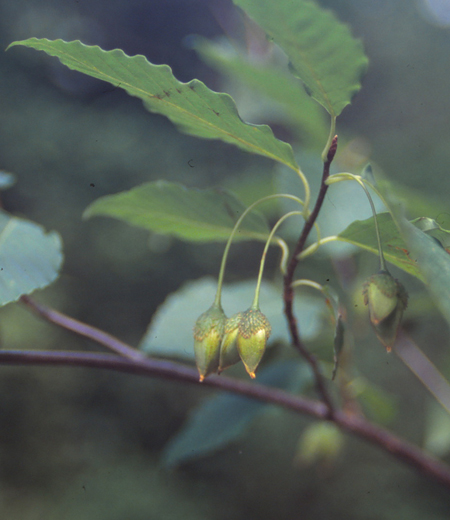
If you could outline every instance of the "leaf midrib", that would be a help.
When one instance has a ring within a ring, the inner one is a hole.
[[[199,117],[194,114],[167,100],[167,98],[160,99],[155,95],[136,87],[125,81],[121,81],[114,77],[99,71],[96,67],[88,64],[74,57],[66,52],[62,51],[59,53],[68,57],[73,61],[80,64],[87,70],[95,71],[97,75],[108,79],[103,80],[115,85],[119,84],[121,89],[126,86],[135,91],[140,92],[144,96],[158,99],[161,102],[183,113],[220,133],[228,136],[250,148],[257,150],[259,154],[273,159],[287,166],[295,171],[297,171],[294,165],[286,161],[279,156],[275,155],[267,150],[251,143],[239,137],[232,133],[228,132],[206,120]],[[158,67],[164,67],[164,65],[156,65],[149,62],[145,56],[141,55],[129,56],[119,49],[115,49],[110,51],[106,51],[97,46],[87,46],[81,42],[77,42],[82,46],[89,48],[96,48],[102,53],[110,53],[119,52],[131,60],[142,59],[151,66]],[[58,57],[54,52],[50,45],[45,52],[54,57]],[[179,83],[188,87],[193,83],[199,80],[194,79],[187,83],[179,82]],[[50,42],[48,39],[41,39],[33,38],[29,41]],[[258,125],[254,125],[244,122],[248,127],[258,128]],[[75,42],[65,42],[60,39],[54,41],[59,41],[68,44],[72,44]],[[227,94],[221,93],[214,93],[222,96]],[[45,43],[41,43],[42,47],[45,47]],[[15,42],[15,44],[21,44],[21,42]],[[73,68],[68,65],[69,68]]]

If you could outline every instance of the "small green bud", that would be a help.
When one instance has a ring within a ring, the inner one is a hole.
[[[217,371],[219,366],[220,347],[224,333],[224,329],[227,318],[220,305],[213,304],[209,309],[198,318],[194,327],[194,348],[197,368],[199,373],[199,379],[201,383],[206,376]]]
[[[227,368],[239,362],[240,360],[240,356],[237,347],[237,339],[239,328],[239,324],[244,313],[240,312],[227,319],[225,324],[223,337],[220,349],[220,356],[218,372],[220,373]]]
[[[261,360],[265,350],[267,341],[271,333],[271,327],[269,322],[265,315],[260,310],[251,308],[242,314],[239,324],[237,339],[237,349],[247,371],[251,378],[255,378],[255,371]]]
[[[372,276],[365,282],[363,291],[364,299],[364,303],[369,306],[369,317],[378,338],[386,348],[387,352],[390,352],[395,341],[402,317],[408,301],[408,295],[402,284],[398,280],[394,279],[390,273],[383,270]]]

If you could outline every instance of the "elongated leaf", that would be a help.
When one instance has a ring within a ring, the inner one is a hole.
[[[315,3],[308,0],[294,1],[286,0],[232,0],[240,7],[264,29],[268,36],[284,50],[291,62],[292,72],[304,82],[307,92],[323,106],[333,116],[338,116],[360,88],[360,81],[367,68],[367,61],[361,42],[353,37],[348,27],[338,21],[332,13],[321,8]]]
[[[200,314],[208,309],[214,300],[217,287],[217,280],[207,277],[194,281],[188,282],[175,292],[169,295],[158,309],[139,347],[150,355],[179,358],[194,361],[194,354],[192,332],[194,324]],[[260,306],[262,311],[270,321],[272,328],[271,341],[283,341],[289,344],[290,338],[282,308],[282,287],[263,280],[261,287],[260,298]],[[294,299],[303,340],[308,340],[317,336],[321,329],[323,313],[323,300],[299,293]],[[250,280],[231,284],[224,284],[222,292],[222,302],[224,310],[228,316],[240,311],[246,310],[250,306],[254,296],[256,280]]]
[[[390,213],[382,213],[378,215],[378,222],[380,230],[382,246],[385,258],[389,262],[393,264],[419,279],[424,280],[424,276],[418,266],[416,256],[407,245],[401,235]],[[373,217],[363,221],[358,220],[354,222],[345,230],[338,235],[339,240],[345,241],[378,255],[378,248],[374,225]]]
[[[197,409],[185,426],[168,444],[163,454],[163,463],[167,466],[175,466],[204,457],[224,447],[241,436],[254,418],[260,413],[267,409],[267,405],[254,399],[233,395],[221,394],[208,400]],[[303,387],[311,381],[310,371],[303,365],[290,361],[275,364],[262,370],[258,377],[258,383],[288,390],[292,390],[294,386]]]
[[[216,93],[207,88],[202,82],[195,80],[185,83],[179,82],[173,75],[169,65],[153,65],[142,55],[129,57],[120,49],[105,51],[97,46],[88,46],[78,41],[68,42],[57,40],[31,38],[27,40],[14,42],[9,46],[21,45],[44,51],[49,55],[58,57],[62,63],[72,69],[110,83],[125,90],[131,95],[142,99],[148,110],[165,115],[184,132],[203,138],[219,139],[237,146],[245,151],[265,156],[282,163],[294,169],[298,169],[290,145],[276,139],[269,126],[245,124],[240,118],[234,102],[229,95]]]
[[[23,294],[28,294],[37,289],[45,287],[56,279],[63,260],[61,239],[56,232],[46,233],[42,227],[32,222],[10,216],[5,213],[0,213],[0,306],[20,298]]]
[[[435,239],[419,229],[402,217],[396,217],[402,234],[411,253],[417,260],[417,264],[429,289],[437,304],[447,321],[450,325],[450,256]]]
[[[237,80],[245,82],[253,91],[257,91],[284,106],[286,110],[286,118],[301,132],[302,140],[311,146],[321,146],[324,139],[328,132],[328,125],[325,121],[323,112],[317,104],[313,102],[300,85],[299,80],[293,77],[286,68],[271,64],[253,63],[242,55],[228,51],[222,45],[197,37],[194,42],[194,47],[206,63],[218,70],[227,77],[235,76]]]
[[[184,240],[199,242],[216,241],[226,241],[236,222],[245,209],[241,202],[229,192],[223,190],[207,189],[188,189],[180,184],[158,181],[142,185],[125,192],[99,198],[87,208],[84,214],[86,218],[98,215],[111,216],[145,229],[175,236]],[[258,213],[251,212],[244,219],[236,235],[237,240],[255,240],[266,241],[268,234],[268,228],[264,218]]]

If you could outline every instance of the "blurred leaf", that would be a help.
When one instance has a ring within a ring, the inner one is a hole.
[[[397,405],[392,395],[391,395],[381,388],[372,383],[363,377],[358,377],[349,382],[349,386],[352,391],[364,408],[369,417],[382,424],[389,424],[394,418],[397,412]]]
[[[330,286],[326,285],[322,287],[323,294],[325,297],[327,307],[330,313],[331,319],[335,327],[333,345],[333,358],[334,364],[331,379],[334,380],[338,369],[339,361],[339,357],[344,347],[345,337],[345,327],[341,307],[340,309],[339,297],[336,291]]]
[[[264,171],[259,168],[255,171],[246,169],[245,175],[239,173],[235,176],[230,176],[224,179],[222,184],[225,189],[229,190],[239,198],[245,206],[248,206],[256,200],[275,194],[273,171]],[[258,206],[258,211],[269,219],[272,218],[276,221],[280,215],[280,198],[274,198],[269,200]]]
[[[360,88],[360,81],[366,70],[368,61],[364,53],[361,42],[353,37],[348,27],[337,20],[331,12],[323,9],[313,2],[306,0],[295,2],[291,0],[232,0],[239,6],[265,30],[268,36],[284,50],[290,60],[293,74],[301,78],[309,94],[316,100],[333,116],[337,116],[350,101]]]
[[[381,241],[385,259],[389,262],[410,274],[422,280],[423,276],[417,262],[415,253],[410,250],[402,238],[394,221],[390,213],[382,213],[377,215],[381,237]],[[345,241],[378,255],[378,248],[373,217],[363,221],[355,221],[345,230],[338,235],[339,240]]]
[[[345,328],[343,318],[340,313],[337,317],[334,337],[333,346],[334,360],[334,364],[332,374],[332,380],[334,380],[336,375],[339,364],[339,357],[344,347],[345,335]]]
[[[23,41],[16,41],[9,46],[21,45],[43,51],[52,56],[58,57],[62,63],[72,69],[110,83],[115,87],[124,89],[131,95],[142,99],[147,109],[166,116],[184,132],[203,138],[218,139],[233,144],[246,151],[265,156],[297,170],[297,166],[290,145],[275,138],[271,129],[266,125],[250,125],[241,120],[233,100],[229,95],[213,92],[197,79],[186,83],[179,82],[173,75],[169,65],[153,65],[142,55],[129,57],[120,49],[105,51],[97,46],[88,46],[78,41],[68,42],[54,40],[31,38]]]
[[[47,286],[57,278],[63,259],[61,238],[56,232],[46,233],[42,227],[32,222],[9,216],[5,213],[0,213],[0,305],[18,300],[21,295],[29,294],[35,290]]]
[[[188,360],[194,360],[194,354],[192,334],[194,324],[201,313],[207,310],[214,300],[217,287],[217,281],[209,277],[186,283],[176,292],[171,294],[157,310],[147,331],[140,344],[140,348],[150,355],[156,355],[166,357],[175,357]],[[272,327],[271,341],[280,340],[290,343],[290,339],[283,313],[282,289],[268,282],[262,282],[260,297],[260,308],[269,320]],[[295,305],[303,339],[307,340],[316,336],[321,330],[323,307],[322,300],[302,295],[296,296]],[[251,280],[232,284],[225,284],[222,291],[222,303],[225,311],[229,317],[237,312],[245,310],[251,305],[254,295],[256,280]]]
[[[157,181],[142,185],[125,192],[102,197],[93,202],[84,212],[84,218],[101,215],[114,217],[133,225],[163,234],[172,235],[184,240],[199,242],[218,241],[227,241],[236,222],[245,209],[241,202],[228,191],[216,189],[189,189],[179,184],[162,181]],[[266,241],[269,233],[266,221],[258,212],[251,212],[244,220],[235,236],[237,240],[255,240]]]
[[[14,174],[4,171],[0,171],[0,190],[4,190],[9,188],[13,186],[16,182],[16,177]]]
[[[430,292],[447,321],[450,325],[450,255],[437,243],[435,239],[422,231],[402,217],[398,216],[396,218],[407,246],[410,251],[412,256],[417,259],[417,266],[421,273]]]
[[[267,409],[268,405],[258,400],[240,396],[227,394],[221,394],[208,400],[198,407],[182,429],[175,437],[170,440],[163,453],[163,462],[165,466],[171,467],[201,458],[217,451],[239,438],[257,415]],[[303,364],[291,360],[276,363],[261,370],[258,376],[258,384],[293,391],[298,391],[311,382],[310,370]]]
[[[212,42],[198,36],[194,41],[194,47],[206,63],[220,72],[226,77],[234,76],[238,80],[245,82],[253,91],[257,91],[284,106],[286,110],[286,117],[300,130],[304,143],[305,141],[311,146],[316,146],[323,141],[328,132],[328,125],[325,121],[323,115],[317,104],[312,101],[296,78],[291,75],[288,70],[276,65],[256,63],[252,63],[248,58],[226,49],[221,45]]]
[[[416,217],[420,217],[424,215],[436,215],[436,219],[440,219],[445,215],[449,217],[447,202],[438,198],[435,194],[426,193],[424,190],[419,190],[392,180],[385,177],[377,171],[375,177],[376,180],[375,184],[377,188],[387,199],[401,204],[412,218]],[[443,195],[445,199],[445,194],[441,194]]]
[[[419,229],[430,236],[436,239],[442,247],[447,250],[450,246],[450,231],[442,227],[436,220],[426,217],[420,217],[411,221],[415,226]]]
[[[424,442],[424,449],[439,457],[442,457],[450,452],[450,414],[444,410],[441,405],[436,402],[432,401],[428,410]]]

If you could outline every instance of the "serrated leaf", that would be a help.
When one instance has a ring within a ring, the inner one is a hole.
[[[224,447],[241,436],[254,418],[269,406],[264,403],[250,398],[226,394],[221,394],[208,400],[199,407],[189,419],[181,431],[170,440],[163,453],[163,464],[168,467],[172,467],[204,457]],[[258,376],[258,384],[289,390],[295,387],[297,391],[311,382],[310,372],[306,367],[292,361],[280,362],[261,370]]]
[[[78,41],[66,42],[62,40],[54,40],[31,38],[27,40],[13,42],[9,47],[20,45],[43,51],[52,56],[58,57],[62,63],[70,68],[107,82],[118,88],[124,89],[131,95],[142,99],[148,110],[166,116],[184,132],[203,138],[218,139],[233,144],[246,151],[265,156],[297,170],[291,146],[275,138],[271,129],[266,125],[255,125],[247,124],[240,119],[235,103],[229,95],[214,92],[205,86],[201,81],[193,80],[187,83],[179,82],[173,75],[170,66],[152,64],[143,55],[128,56],[120,49],[106,51],[97,46],[88,46]]]
[[[257,91],[285,107],[287,119],[301,132],[302,140],[311,146],[318,146],[328,133],[328,126],[318,105],[311,100],[297,79],[292,76],[287,69],[276,65],[265,63],[254,63],[244,56],[234,52],[226,52],[223,46],[203,38],[197,37],[194,41],[194,47],[204,61],[227,77],[233,76],[238,80],[245,82],[253,91]]]
[[[35,290],[47,286],[56,279],[63,260],[61,238],[56,232],[46,233],[42,227],[32,222],[10,216],[5,213],[0,213],[0,305],[15,301],[25,294],[29,294]]]
[[[407,246],[389,212],[377,214],[383,252],[386,260],[396,266],[419,279],[424,280],[424,276],[418,266],[416,254]],[[378,246],[375,231],[373,217],[363,221],[358,220],[354,222],[345,230],[338,235],[338,239],[352,244],[378,255]]]
[[[102,197],[93,202],[84,212],[84,217],[89,218],[93,216],[110,216],[124,221],[132,225],[163,234],[172,235],[184,240],[199,242],[226,241],[236,222],[246,208],[235,196],[225,190],[213,189],[189,189],[180,184],[163,181],[158,181],[142,185],[125,192]],[[267,224],[263,216],[256,212],[250,212],[244,219],[235,236],[237,240],[253,240],[266,241],[269,233]]]
[[[148,354],[166,357],[174,357],[194,361],[194,352],[192,334],[194,324],[201,313],[207,310],[214,300],[217,288],[217,281],[209,276],[195,281],[188,282],[177,291],[169,295],[156,312],[148,329],[140,344],[140,348]],[[281,340],[289,343],[290,339],[283,311],[282,288],[263,280],[261,287],[260,296],[260,307],[272,325],[271,341]],[[297,295],[295,303],[303,340],[307,340],[315,337],[320,331],[322,322],[323,302],[319,299],[302,295]],[[228,316],[247,309],[251,304],[255,293],[256,280],[247,281],[224,285],[222,291],[222,307]]]
[[[264,29],[268,36],[284,50],[291,62],[292,72],[302,80],[309,94],[315,99],[333,116],[338,116],[360,88],[360,81],[366,70],[368,61],[364,53],[361,42],[353,37],[347,25],[342,23],[329,11],[323,9],[313,2],[306,0],[294,2],[290,0],[232,0]]]

